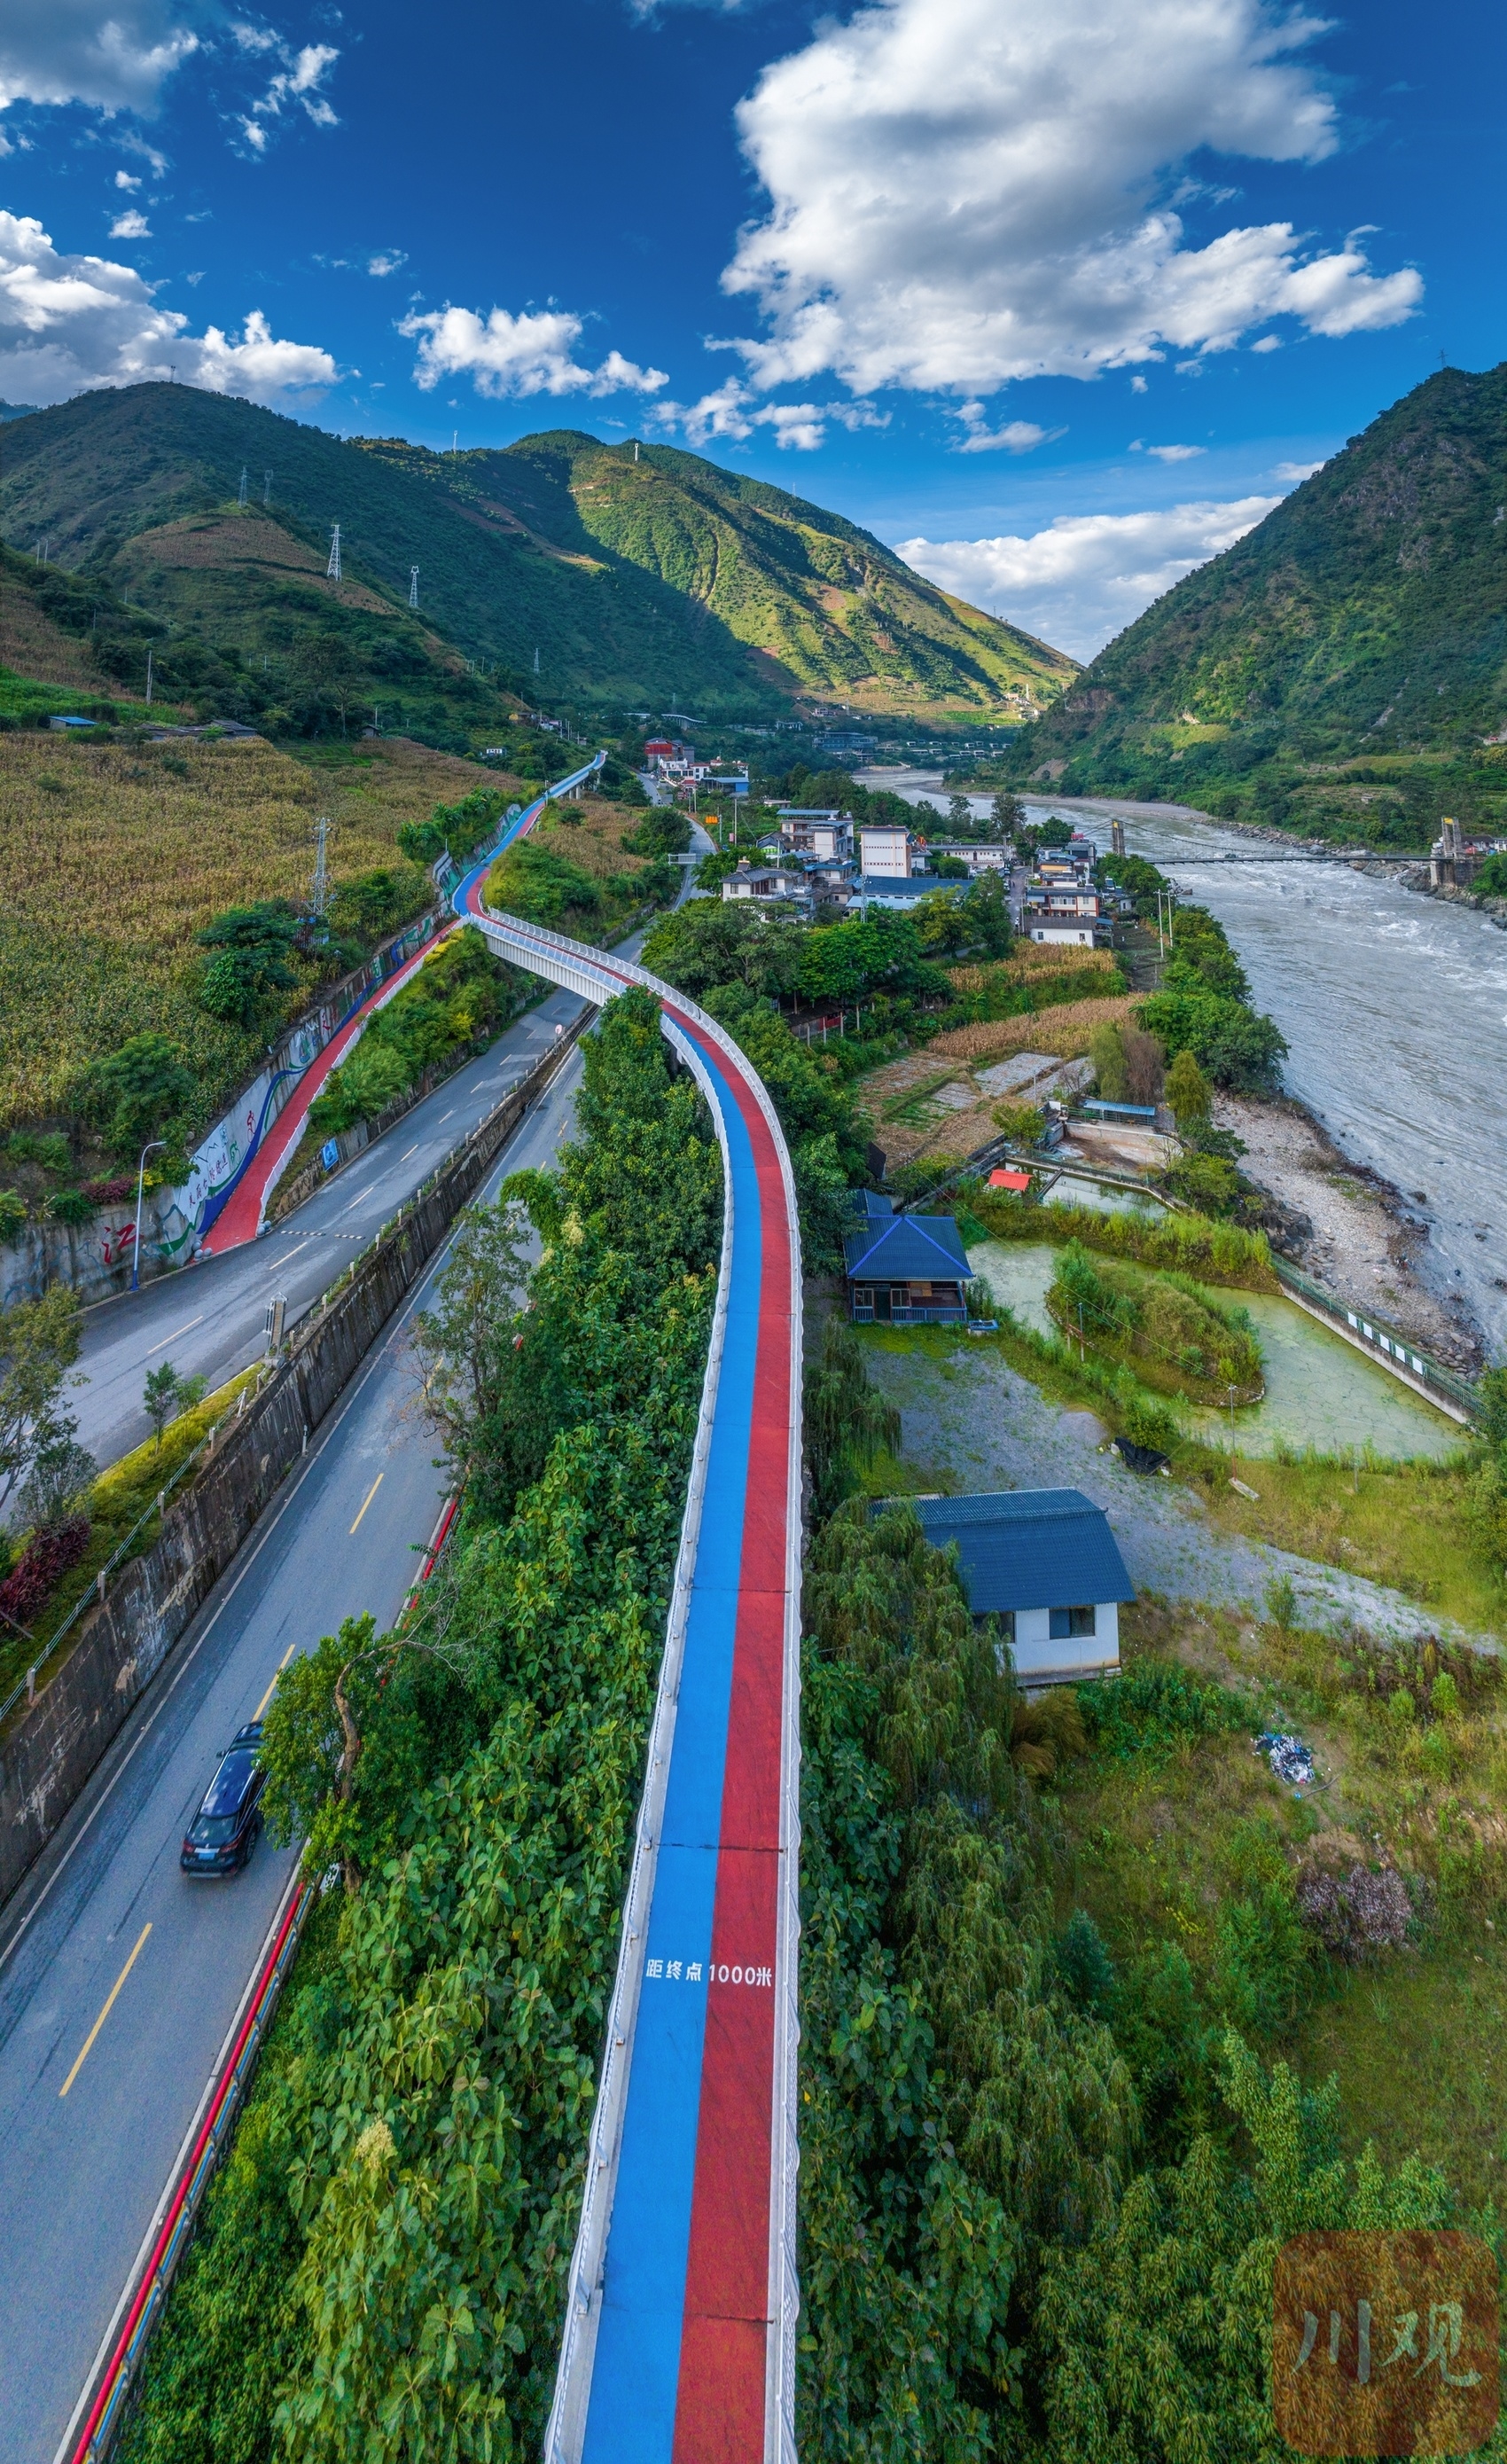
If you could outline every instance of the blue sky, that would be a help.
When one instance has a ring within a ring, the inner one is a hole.
[[[550,0],[549,8],[279,6],[267,16],[195,0],[7,0],[0,49],[0,395],[31,403],[163,373],[264,400],[332,428],[480,446],[559,425],[686,444],[847,513],[949,585],[1083,656],[1440,362],[1479,369],[1501,358],[1500,11],[1461,4],[1425,18],[1390,0],[1332,21],[1239,0],[893,0],[828,14],[783,0],[732,8]]]

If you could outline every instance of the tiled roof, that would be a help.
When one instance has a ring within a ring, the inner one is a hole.
[[[954,1220],[950,1217],[906,1216],[885,1218],[876,1226],[847,1235],[844,1243],[846,1277],[907,1280],[967,1280],[970,1272],[966,1252]]]
[[[956,1542],[964,1579],[974,1614],[1129,1600],[1135,1595],[1106,1514],[1078,1490],[1062,1488],[990,1493],[912,1501],[928,1542],[940,1549]]]

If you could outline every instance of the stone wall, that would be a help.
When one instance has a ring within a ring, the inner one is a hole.
[[[296,1331],[284,1364],[243,1420],[229,1423],[191,1486],[166,1510],[156,1545],[124,1567],[101,1604],[76,1629],[77,1639],[31,1702],[17,1709],[0,1744],[0,1901],[13,1889],[68,1811],[130,1712],[275,1496],[279,1485],[406,1294],[418,1284],[454,1217],[480,1187],[504,1144],[560,1067],[589,1012],[533,1068],[448,1162],[429,1188],[406,1207],[345,1283]]]

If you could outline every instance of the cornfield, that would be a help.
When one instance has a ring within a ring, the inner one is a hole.
[[[995,1060],[1018,1051],[1035,1051],[1069,1058],[1086,1053],[1094,1029],[1103,1022],[1128,1024],[1134,996],[1123,995],[1081,1001],[1000,1021],[974,1024],[938,1035],[928,1047],[928,1052],[974,1064]]]
[[[0,737],[0,1125],[65,1115],[77,1072],[137,1033],[155,1029],[177,1037],[201,1078],[204,1126],[259,1063],[266,1036],[210,1017],[192,998],[200,958],[193,935],[211,917],[236,903],[304,894],[313,869],[315,817],[330,815],[329,864],[337,883],[392,860],[398,826],[477,784],[475,766],[401,740],[372,744],[357,760],[297,762],[261,739],[127,745],[16,732]],[[309,1000],[302,991],[287,996],[290,1017]]]
[[[988,964],[965,964],[947,970],[950,982],[965,995],[984,992],[994,983],[1020,984],[1070,971],[1076,975],[1090,971],[1113,974],[1118,964],[1113,950],[1093,948],[1064,948],[1057,944],[1018,943],[1010,958]]]

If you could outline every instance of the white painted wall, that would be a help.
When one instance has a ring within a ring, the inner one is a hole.
[[[1015,1661],[1017,1678],[1027,1684],[1095,1677],[1119,1668],[1118,1603],[1096,1603],[1095,1635],[1054,1640],[1050,1635],[1050,1612],[1044,1608],[1016,1612]]]

